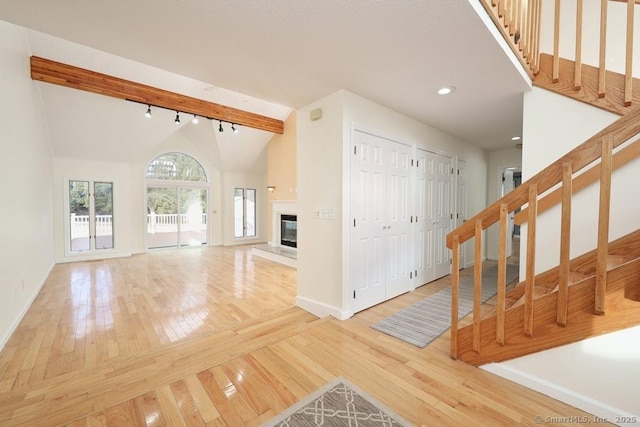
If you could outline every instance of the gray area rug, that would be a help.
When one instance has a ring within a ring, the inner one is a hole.
[[[318,426],[337,427],[382,427],[413,426],[411,424],[362,391],[343,377],[339,377],[334,380],[304,399],[295,404],[263,425],[263,427],[283,426],[292,427]]]
[[[372,325],[372,328],[411,344],[423,348],[450,328],[451,322],[451,287],[450,286],[404,309]],[[459,319],[466,316],[473,310],[473,276],[460,278],[459,299]],[[497,264],[483,269],[482,274],[482,302],[485,302],[497,293]],[[506,283],[509,284],[519,277],[519,269],[517,265],[507,265]]]

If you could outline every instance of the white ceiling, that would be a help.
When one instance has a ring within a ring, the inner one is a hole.
[[[187,94],[211,100],[218,91],[237,101],[235,106],[284,119],[290,108],[296,109],[341,89],[350,91],[486,149],[513,147],[512,136],[520,135],[522,127],[522,95],[531,86],[497,42],[472,5],[478,6],[478,0],[334,0],[312,1],[286,0],[255,1],[219,0],[0,0],[0,19],[189,78],[215,88]],[[107,105],[118,101],[94,95],[42,85],[48,119],[55,120],[50,115],[78,114],[78,109],[87,110],[88,103],[102,103],[109,113],[126,122],[129,115],[117,110],[122,103]],[[457,90],[446,98],[433,93],[445,85],[455,85]],[[159,139],[176,128],[161,126],[152,133]],[[73,125],[55,131],[73,134]],[[219,140],[221,154],[231,145]],[[107,62],[95,70],[109,73]],[[83,107],[69,111],[69,105],[79,104]],[[264,100],[269,108],[261,108],[260,100]],[[90,68],[90,64],[73,64]],[[88,114],[82,120],[92,121]]]

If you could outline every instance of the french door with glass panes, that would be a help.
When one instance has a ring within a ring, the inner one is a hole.
[[[76,180],[68,180],[68,249],[70,253],[74,253],[98,250],[113,249],[114,245],[113,195],[113,182],[107,182]]]
[[[146,242],[149,249],[173,247],[198,246],[207,244],[207,189],[198,188],[147,186]]]

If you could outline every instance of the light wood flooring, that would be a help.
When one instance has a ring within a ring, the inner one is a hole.
[[[587,415],[581,411],[449,357],[448,333],[423,350],[371,329],[369,325],[447,286],[447,277],[360,313],[346,321],[319,319],[294,306],[296,291],[296,270],[252,255],[249,247],[224,248],[216,247],[158,252],[119,259],[57,265],[39,295],[0,356],[0,426],[38,426],[237,426],[261,424],[341,374],[415,425],[449,425],[536,425],[535,416],[554,417]]]

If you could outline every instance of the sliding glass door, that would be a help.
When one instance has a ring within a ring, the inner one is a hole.
[[[147,187],[147,247],[150,249],[183,246],[195,246],[207,244],[207,217],[206,213],[207,199],[207,189],[200,189],[173,187]]]

